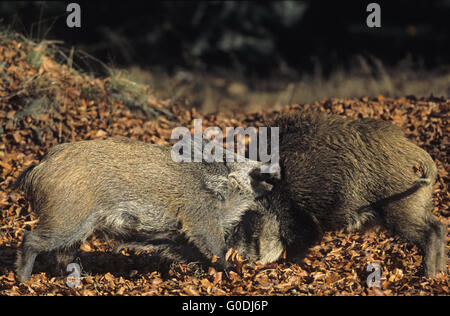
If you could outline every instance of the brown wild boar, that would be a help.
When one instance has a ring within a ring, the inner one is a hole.
[[[446,271],[446,253],[445,248],[447,227],[432,216],[432,189],[437,173],[435,164],[428,153],[408,140],[399,128],[386,121],[370,119],[354,120],[340,116],[304,111],[280,115],[267,125],[279,128],[279,149],[281,173],[281,183],[274,183],[274,189],[262,198],[254,210],[246,213],[229,236],[229,243],[245,257],[265,263],[276,261],[285,248],[290,260],[302,257],[313,244],[321,239],[324,231],[345,228],[349,231],[355,231],[370,223],[379,223],[402,235],[415,244],[423,251],[425,274],[434,275],[439,271]]]
[[[253,208],[255,197],[261,195],[260,190],[271,189],[262,180],[250,178],[249,173],[261,167],[262,163],[248,160],[244,162],[192,162],[176,163],[171,158],[171,148],[154,145],[119,137],[109,139],[59,144],[52,149],[40,163],[25,170],[17,179],[17,186],[23,189],[32,207],[39,216],[40,220],[35,230],[26,233],[17,260],[17,275],[21,282],[29,279],[36,256],[41,252],[56,251],[59,264],[64,266],[72,259],[77,247],[97,230],[130,246],[142,244],[150,245],[168,259],[184,262],[201,260],[200,256],[206,261],[214,255],[218,257],[218,268],[227,268],[225,254],[228,249],[225,240],[227,234],[247,210]]]

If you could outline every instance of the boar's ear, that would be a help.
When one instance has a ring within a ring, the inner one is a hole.
[[[281,174],[280,167],[277,163],[276,165],[265,165],[261,167],[257,167],[251,170],[249,173],[252,188],[258,198],[264,195],[268,192],[272,190],[275,184],[281,179]]]

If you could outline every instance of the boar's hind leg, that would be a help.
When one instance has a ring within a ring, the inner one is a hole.
[[[90,221],[78,227],[63,227],[64,231],[58,230],[48,230],[45,222],[41,222],[41,226],[32,231],[26,232],[22,243],[22,247],[18,252],[16,264],[18,278],[22,282],[26,282],[30,277],[36,256],[43,252],[48,252],[57,251],[57,259],[59,264],[63,264],[70,258],[75,246],[81,244],[88,236],[92,234],[92,229]]]
[[[385,208],[385,214],[384,219],[388,227],[399,233],[418,246],[424,252],[424,262],[425,274],[433,276],[440,271],[445,271],[446,267],[446,260],[447,256],[445,251],[446,235],[446,227],[435,218],[431,212],[431,188],[427,187],[419,190],[413,194],[401,200],[392,202]]]
[[[30,278],[35,260],[38,254],[45,252],[49,252],[58,249],[62,246],[63,239],[57,238],[57,236],[50,237],[45,234],[39,228],[33,231],[27,231],[24,236],[21,249],[17,252],[16,271],[20,282],[26,282]],[[52,236],[54,235],[51,232],[50,234]]]

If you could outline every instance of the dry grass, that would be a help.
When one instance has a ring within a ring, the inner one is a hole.
[[[169,99],[173,102],[184,98],[193,106],[208,113],[227,110],[244,109],[248,111],[254,111],[262,109],[279,109],[288,104],[303,104],[312,102],[320,99],[333,97],[344,98],[376,97],[380,95],[388,97],[399,97],[407,95],[414,95],[418,97],[437,96],[450,97],[450,66],[444,66],[439,69],[427,70],[420,63],[414,62],[408,57],[394,67],[387,67],[379,60],[373,57],[355,56],[352,64],[349,68],[339,67],[327,77],[323,76],[321,66],[317,63],[313,74],[297,74],[291,69],[286,70],[291,79],[246,79],[234,72],[230,72],[223,75],[204,74],[184,71],[178,71],[173,75],[169,75],[159,70],[144,70],[135,66],[121,71],[131,80],[149,85],[157,98]]]

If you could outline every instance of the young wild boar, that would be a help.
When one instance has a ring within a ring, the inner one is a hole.
[[[38,213],[40,220],[36,229],[26,233],[17,260],[17,275],[21,282],[29,279],[36,256],[40,253],[56,250],[58,263],[64,266],[71,261],[77,247],[95,231],[101,231],[129,245],[145,243],[169,259],[184,262],[211,258],[215,254],[218,258],[218,268],[226,268],[225,254],[228,249],[225,240],[226,233],[240,220],[242,214],[253,207],[256,196],[262,195],[260,191],[270,187],[258,179],[251,179],[249,173],[260,168],[262,163],[250,161],[232,163],[218,162],[192,162],[176,163],[171,158],[171,148],[154,145],[119,137],[105,140],[83,141],[56,145],[39,164],[28,168],[18,177],[17,186],[23,189],[34,210]]]
[[[279,126],[279,141],[281,176],[280,186],[263,199],[268,199],[268,206],[280,219],[280,239],[290,257],[303,253],[308,242],[320,239],[321,231],[345,228],[349,231],[354,231],[377,218],[388,228],[402,235],[415,244],[424,252],[425,274],[432,275],[446,270],[446,253],[445,248],[447,227],[438,221],[432,214],[432,187],[435,182],[437,171],[435,164],[429,154],[408,140],[399,128],[386,121],[370,119],[355,120],[335,115],[328,115],[311,112],[292,112],[278,117],[268,126]],[[284,207],[275,208],[270,206],[279,202],[283,199]],[[274,237],[263,236],[266,240]]]

